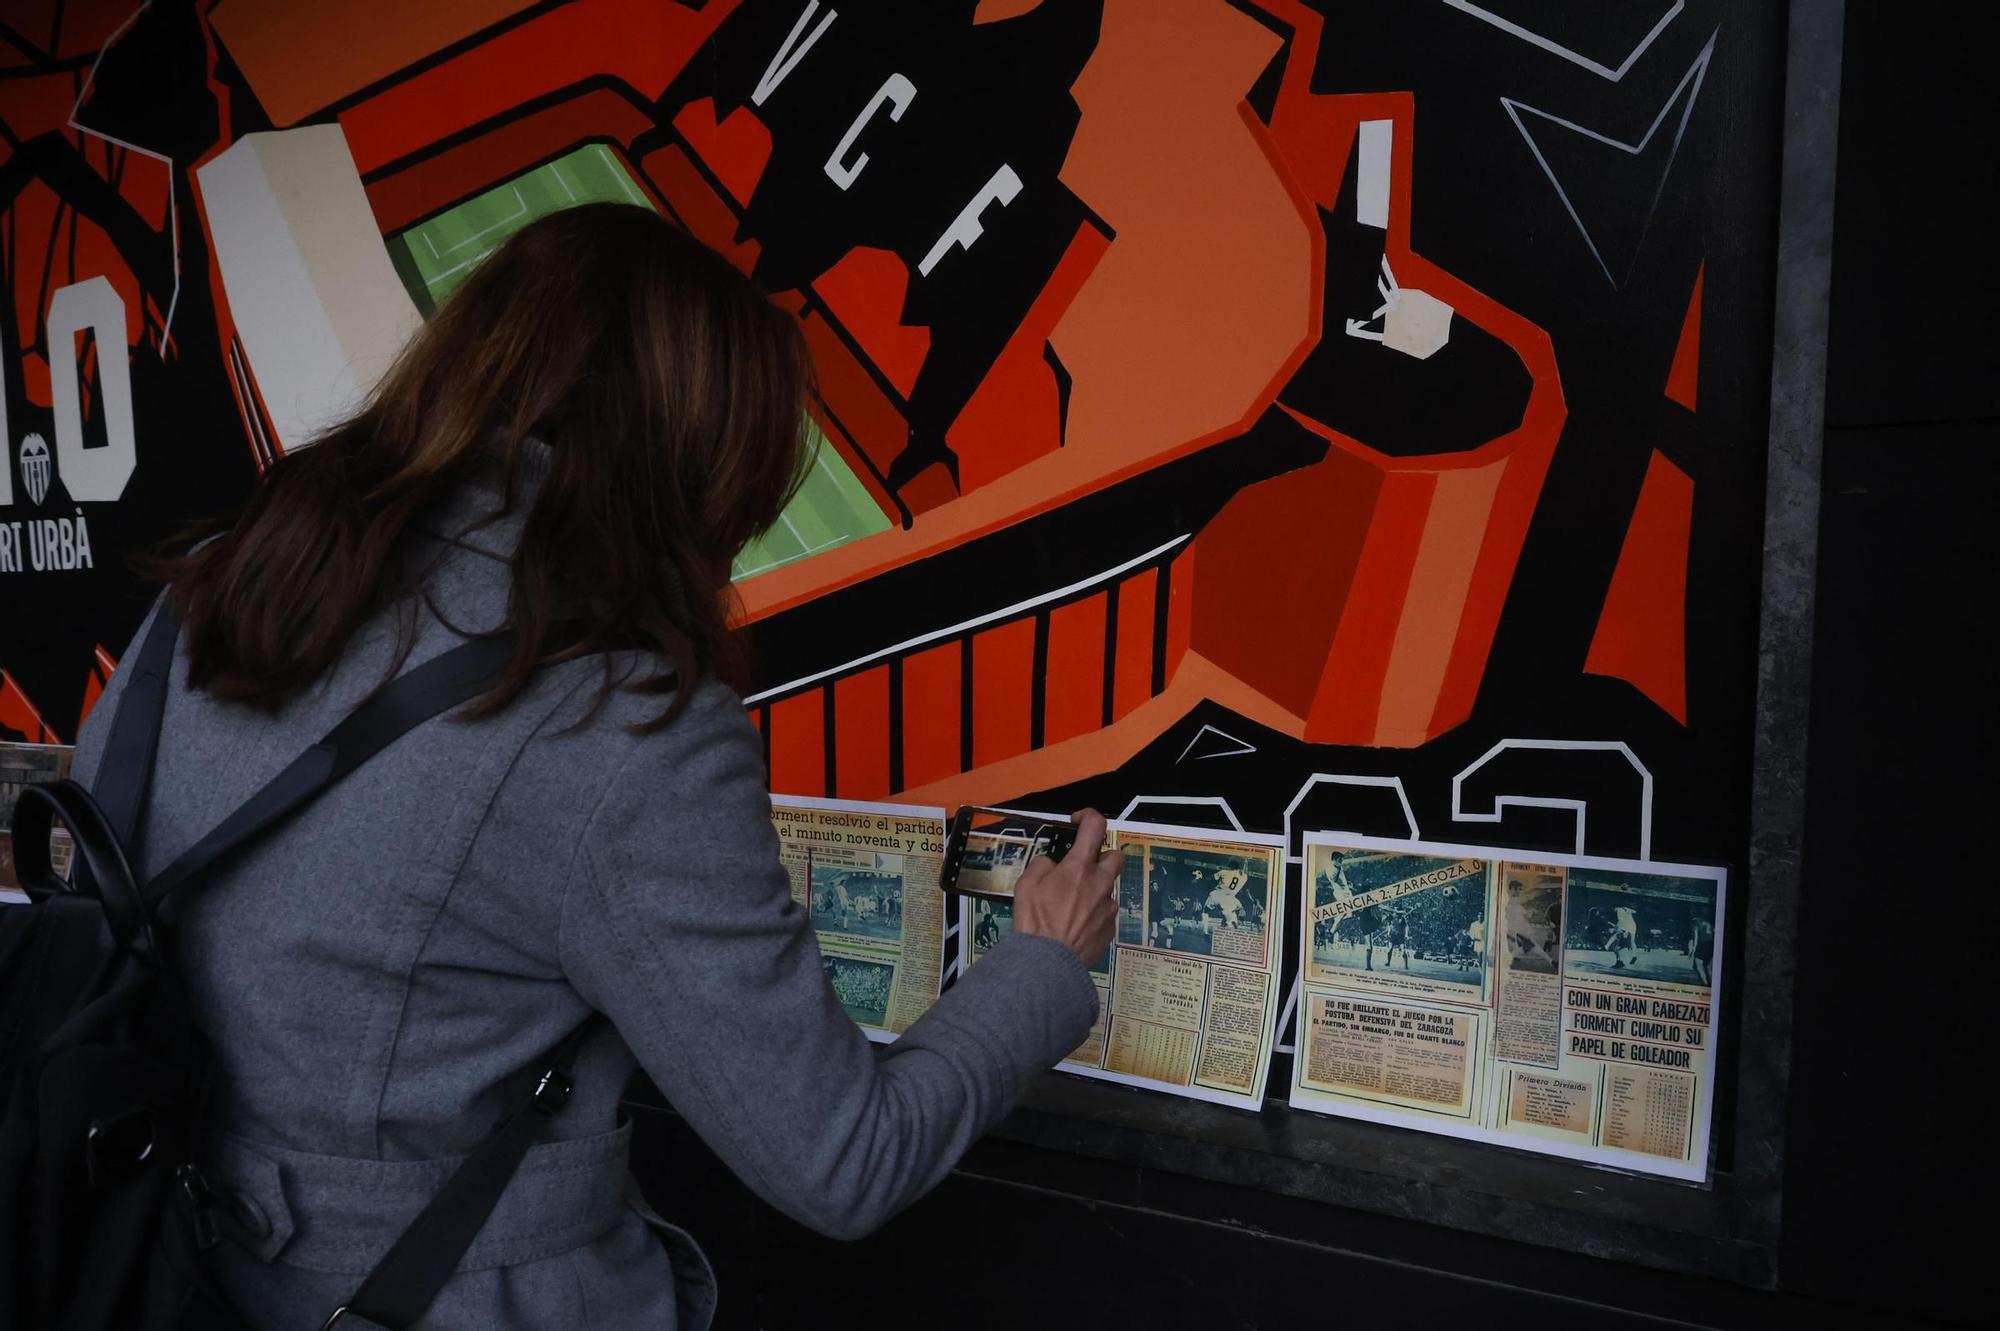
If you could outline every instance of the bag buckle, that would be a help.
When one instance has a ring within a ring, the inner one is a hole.
[[[85,1131],[85,1161],[88,1181],[92,1187],[104,1186],[135,1170],[152,1156],[157,1139],[156,1125],[149,1107],[140,1105],[94,1119]]]
[[[331,1314],[322,1324],[318,1331],[330,1331],[349,1311],[347,1305],[342,1305],[334,1310]]]
[[[551,1067],[542,1074],[533,1092],[531,1099],[534,1106],[545,1114],[552,1115],[563,1107],[573,1089],[573,1081],[558,1068]]]
[[[175,1171],[175,1180],[188,1210],[197,1247],[204,1252],[213,1248],[221,1239],[214,1212],[215,1196],[202,1173],[192,1163],[184,1163]]]

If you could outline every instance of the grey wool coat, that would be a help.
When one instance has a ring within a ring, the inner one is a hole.
[[[861,1236],[936,1184],[968,1145],[1007,1111],[1029,1077],[1081,1042],[1096,1014],[1097,996],[1083,965],[1060,943],[1019,934],[1005,938],[894,1045],[871,1046],[830,992],[808,917],[791,900],[770,820],[760,738],[731,692],[704,684],[665,731],[637,738],[626,728],[662,702],[620,693],[581,727],[602,676],[601,660],[552,667],[503,713],[483,722],[432,719],[397,742],[177,905],[175,945],[219,1069],[209,1178],[232,1195],[238,1222],[218,1252],[218,1274],[248,1322],[262,1331],[314,1331],[510,1104],[523,1072],[593,1010],[609,1016],[578,1058],[574,1092],[423,1322],[426,1330],[702,1328],[716,1304],[712,1274],[693,1242],[652,1215],[629,1189],[617,1099],[637,1063],[743,1182],[780,1209],[829,1236]],[[384,677],[396,640],[394,611],[364,628],[329,674],[270,714],[189,691],[179,661],[137,854],[141,873],[156,872],[322,735]],[[498,488],[472,484],[430,513],[410,540],[435,557],[410,667],[477,631],[503,622],[519,516],[501,514]],[[122,691],[117,675],[81,733],[74,773],[89,783]]]

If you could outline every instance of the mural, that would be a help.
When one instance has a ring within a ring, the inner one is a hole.
[[[1448,0],[688,0],[299,5],[277,0],[21,0],[0,29],[0,442],[0,735],[69,740],[144,609],[124,560],[196,514],[229,511],[266,464],[353,403],[403,336],[514,228],[549,210],[600,198],[655,208],[729,256],[797,314],[818,359],[820,459],[798,501],[736,568],[759,675],[750,700],[779,791],[860,799],[1097,804],[1153,817],[1732,861],[1745,838],[1780,36],[1766,7],[1679,0],[1596,7]]]

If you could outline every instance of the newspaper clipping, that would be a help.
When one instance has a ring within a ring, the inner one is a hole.
[[[808,911],[816,932],[829,985],[854,1020],[874,1039],[890,1040],[919,1018],[938,999],[943,951],[945,900],[937,885],[944,837],[944,810],[773,796],[773,816],[794,899]]]
[[[26,785],[56,782],[68,776],[73,749],[66,746],[8,743],[0,743],[0,892],[13,893],[20,887],[16,876],[10,828],[18,795]],[[52,865],[59,874],[66,870],[68,835],[58,828],[52,836]]]
[[[1281,994],[1277,977],[1284,908],[1282,842],[1276,837],[1122,822],[1111,826],[1111,844],[1126,854],[1119,890],[1118,928],[1113,945],[1090,966],[1100,994],[1100,1018],[1087,1040],[1063,1062],[1064,1071],[1171,1091],[1191,1098],[1255,1109],[1261,1106]],[[967,898],[960,904],[969,964],[1012,929],[1012,904]]]
[[[1300,927],[1302,970],[1292,1102],[1297,1107],[1371,1118],[1686,1179],[1705,1178],[1713,1078],[1710,1058],[1725,877],[1721,868],[1562,856],[1307,833],[1304,860],[1307,906]]]

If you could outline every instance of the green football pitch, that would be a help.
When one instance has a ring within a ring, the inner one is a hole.
[[[647,199],[609,148],[600,144],[581,147],[490,189],[391,238],[388,245],[393,263],[420,309],[427,315],[511,234],[537,218],[565,207],[594,202],[622,202],[649,207]],[[840,455],[808,421],[815,448],[815,461],[799,492],[772,529],[750,543],[735,562],[734,577],[740,581],[888,528],[890,522]]]

